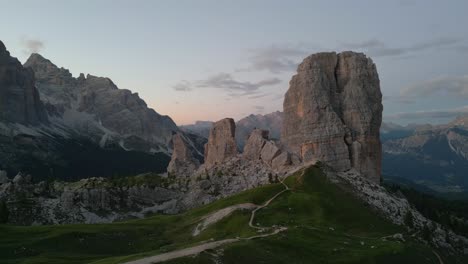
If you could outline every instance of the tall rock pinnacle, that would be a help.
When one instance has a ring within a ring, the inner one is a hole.
[[[218,163],[222,162],[226,159],[230,157],[234,156],[238,154],[237,146],[235,140],[235,121],[231,118],[226,118],[221,120],[214,123],[210,131],[208,142],[205,146],[205,167],[209,168]]]
[[[381,170],[381,147],[379,131],[382,119],[383,106],[379,80],[375,64],[362,53],[344,52],[338,54],[334,52],[314,54],[306,58],[298,67],[298,72],[292,79],[283,103],[284,115],[281,140],[289,150],[301,156],[304,161],[318,160],[326,163],[338,170],[342,171],[354,168],[371,181],[379,183]]]

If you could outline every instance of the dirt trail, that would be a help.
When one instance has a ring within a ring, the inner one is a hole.
[[[211,225],[212,225],[218,222],[226,217],[230,215],[237,210],[251,210],[257,208],[257,205],[250,203],[245,203],[243,204],[238,204],[223,208],[202,218],[202,220],[195,228],[192,234],[193,236],[197,236],[198,235],[207,228]]]
[[[285,189],[281,191],[267,201],[261,206],[260,206],[253,210],[249,221],[249,226],[256,229],[263,230],[267,229],[269,227],[262,227],[256,226],[253,224],[256,212],[266,207],[275,199],[280,195],[285,192],[290,190],[290,188],[284,183],[284,179],[279,182],[285,187]]]
[[[249,240],[258,238],[262,238],[270,236],[275,235],[286,230],[286,227],[277,227],[270,233],[253,236],[246,238],[240,238],[228,239],[204,243],[199,245],[187,248],[161,254],[133,261],[123,263],[125,264],[147,264],[158,263],[178,258],[190,256],[195,255],[207,250],[216,248],[221,246],[227,244],[243,240]],[[263,208],[267,206],[275,199],[280,195],[285,192],[291,189],[285,184],[284,179],[279,182],[286,188],[276,194],[262,205],[253,210],[250,217],[249,226],[258,230],[261,232],[272,229],[270,227],[266,227],[254,226],[253,224],[255,217],[255,213]],[[225,211],[222,211],[218,216],[224,215]],[[247,204],[242,204],[241,208]]]

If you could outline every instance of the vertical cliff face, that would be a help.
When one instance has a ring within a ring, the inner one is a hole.
[[[39,94],[35,86],[34,72],[32,70],[23,68],[20,62],[15,58],[11,57],[4,44],[0,41],[0,121],[25,124],[26,125],[36,125],[42,123],[46,123],[48,119],[45,111],[43,105],[40,100]]]
[[[382,119],[382,97],[380,89],[380,84],[375,64],[362,53],[346,52],[340,53],[331,52],[313,54],[305,59],[298,67],[298,72],[292,79],[284,100],[284,118],[282,130],[282,142],[289,150],[301,156],[304,161],[318,160],[324,162],[341,171],[354,168],[366,177],[375,182],[380,182],[381,164],[381,147],[379,131]]]
[[[237,146],[235,140],[235,121],[231,118],[226,118],[214,123],[210,131],[208,142],[205,146],[205,162],[204,164],[207,169],[218,163],[222,162],[226,159],[230,157],[236,156],[238,153]]]

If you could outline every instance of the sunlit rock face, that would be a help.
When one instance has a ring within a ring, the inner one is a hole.
[[[15,58],[11,57],[4,44],[0,41],[0,121],[4,122],[19,123],[26,125],[36,125],[42,123],[47,123],[48,119],[45,110],[35,86],[34,72],[31,70],[23,67],[19,61]]]
[[[214,123],[209,135],[208,142],[205,146],[205,162],[204,164],[207,169],[218,163],[220,163],[230,157],[236,156],[238,152],[237,146],[235,140],[235,121],[231,118],[226,118]]]
[[[375,65],[370,58],[361,53],[347,52],[338,53],[332,52],[314,54],[306,58],[298,67],[297,74],[293,76],[283,104],[284,116],[281,141],[292,152],[297,154],[305,161],[323,161],[339,171],[343,171],[354,168],[367,178],[375,182],[379,182],[381,173],[381,147],[379,130],[381,125],[383,105],[379,79]]]

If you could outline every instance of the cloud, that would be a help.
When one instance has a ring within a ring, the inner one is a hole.
[[[311,44],[298,44],[296,45],[274,45],[263,48],[252,49],[247,52],[249,53],[248,60],[248,66],[244,68],[238,69],[238,71],[267,71],[276,74],[283,72],[293,71],[296,70],[298,64],[301,59],[310,53]]]
[[[176,91],[191,91],[192,89],[203,88],[221,89],[229,92],[229,96],[235,97],[248,95],[252,95],[257,94],[262,87],[268,86],[272,86],[278,84],[282,82],[279,78],[271,78],[263,80],[258,82],[240,81],[235,79],[231,74],[227,73],[219,73],[209,77],[207,79],[195,81],[193,82],[183,81],[173,86]]]
[[[259,113],[264,112],[265,108],[264,106],[256,105],[258,106],[254,106],[254,109]]]
[[[405,119],[413,119],[436,118],[456,118],[456,117],[461,115],[468,114],[468,105],[462,107],[453,109],[435,110],[420,111],[412,112],[403,112],[384,116],[384,119],[388,120]]]
[[[268,93],[262,93],[264,94],[259,94],[247,97],[249,98],[247,99],[256,99],[265,97],[269,95]]]
[[[441,37],[418,43],[409,46],[403,47],[390,47],[383,42],[377,39],[372,39],[361,42],[355,43],[341,43],[341,48],[345,49],[360,50],[373,57],[403,56],[403,55],[407,56],[412,54],[429,50],[437,50],[443,48],[451,47],[456,48],[454,45],[461,43],[462,39],[458,38],[446,37]]]
[[[173,89],[177,91],[190,91],[192,90],[190,86],[190,83],[188,81],[184,80],[183,80],[177,84],[173,86]]]
[[[383,101],[390,101],[395,103],[408,104],[412,104],[416,102],[417,101],[416,98],[403,95],[398,95],[400,96],[383,96]]]
[[[401,93],[401,96],[406,98],[410,97],[414,98],[419,97],[426,97],[436,95],[449,96],[455,98],[464,98],[468,99],[468,75],[464,75],[460,76],[442,76],[434,79],[411,85],[403,89]]]
[[[318,50],[330,50],[329,48],[324,48],[319,45],[311,43],[298,43],[296,44],[277,44],[262,48],[252,49],[248,50],[247,66],[236,70],[241,72],[262,71],[266,71],[275,74],[294,71],[297,69],[297,66],[303,58]],[[402,58],[410,57],[417,53],[429,50],[436,50],[445,48],[449,48],[457,50],[463,50],[467,47],[462,45],[462,39],[451,37],[439,37],[407,46],[395,47],[390,46],[379,39],[371,39],[356,43],[348,42],[341,42],[331,50],[356,50],[364,52],[368,55],[374,57],[393,57],[398,56]]]
[[[44,42],[38,39],[32,39],[24,37],[22,37],[20,41],[21,45],[23,48],[23,52],[27,54],[36,53],[37,53],[44,49],[46,47],[45,46]]]

